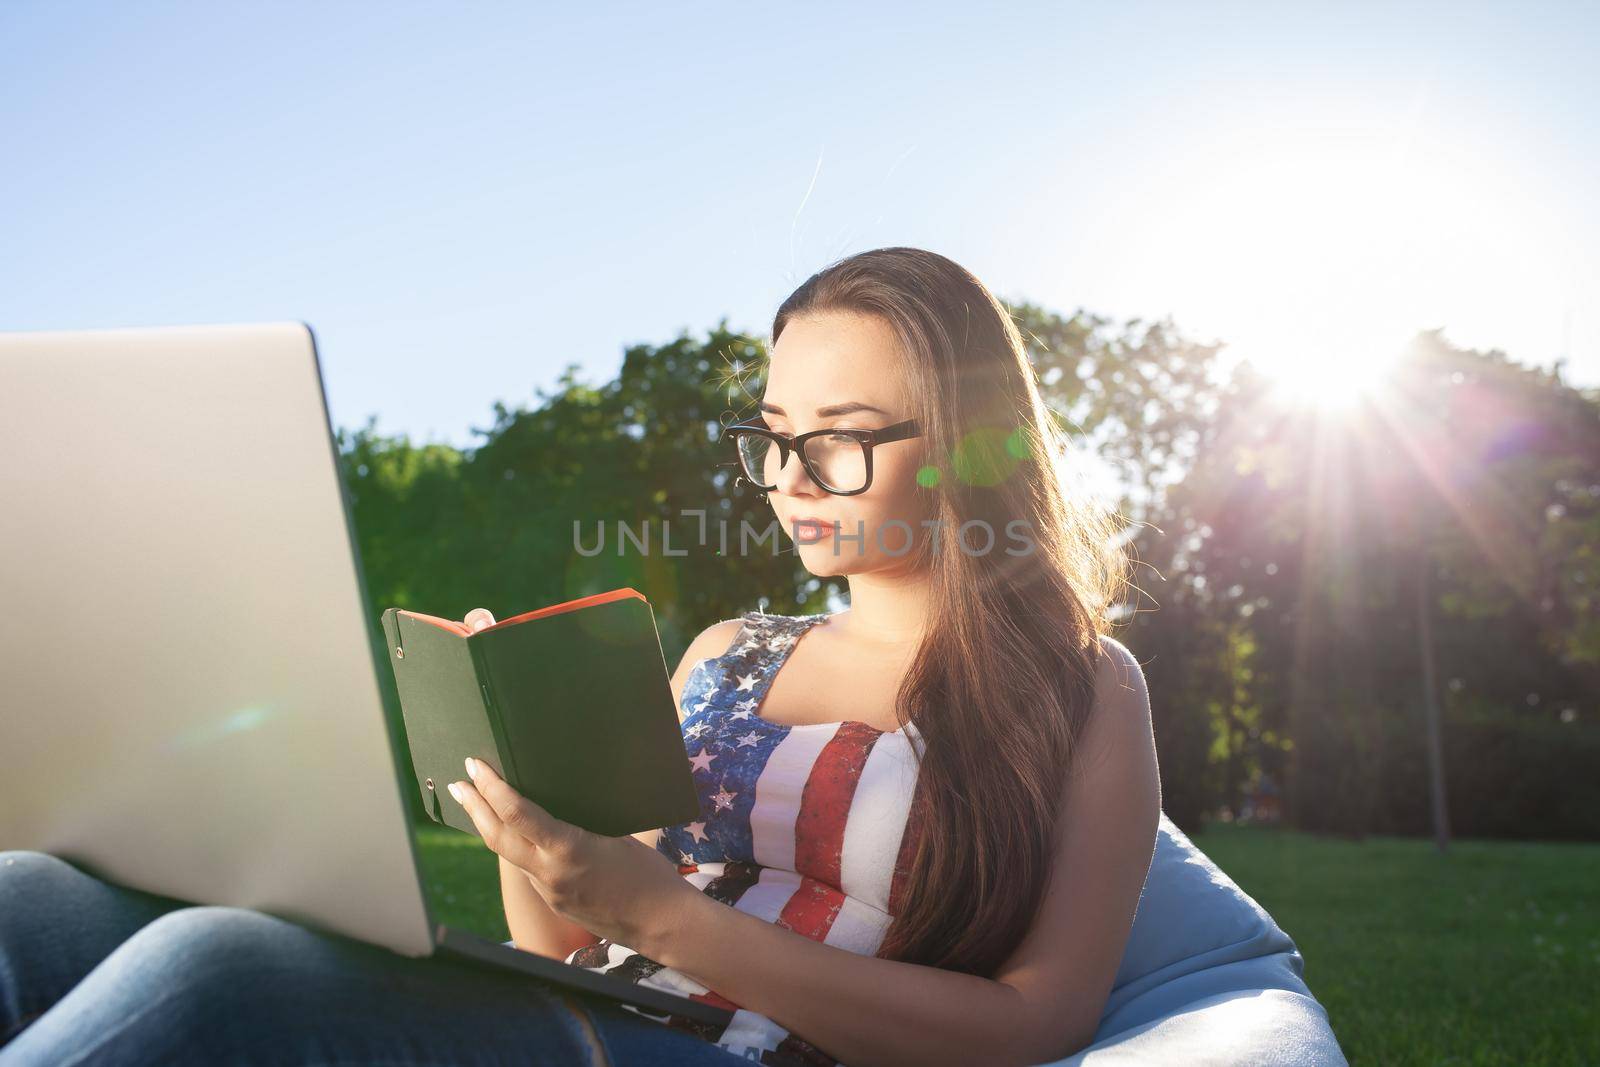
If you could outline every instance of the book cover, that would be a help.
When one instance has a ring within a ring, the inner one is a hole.
[[[459,621],[389,607],[381,617],[423,808],[438,822],[476,835],[470,816],[447,792],[447,783],[465,778],[464,759],[471,756],[484,760],[515,789],[557,817],[603,835],[619,836],[698,819],[699,805],[653,612],[643,593],[624,588],[527,612],[472,633]]]

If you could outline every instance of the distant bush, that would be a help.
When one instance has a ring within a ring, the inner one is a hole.
[[[1565,722],[1543,715],[1474,708],[1448,713],[1442,730],[1451,832],[1464,837],[1600,840],[1600,722],[1593,719]],[[1425,835],[1431,833],[1426,755],[1419,726],[1407,715],[1391,720],[1385,739],[1379,801],[1375,808],[1374,833]]]

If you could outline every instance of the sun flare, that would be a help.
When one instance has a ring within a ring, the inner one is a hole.
[[[1482,291],[1478,278],[1487,262],[1524,265],[1530,278],[1545,278],[1536,265],[1562,261],[1557,249],[1541,245],[1550,231],[1542,214],[1518,190],[1518,167],[1491,152],[1475,153],[1466,166],[1442,131],[1427,124],[1421,114],[1399,113],[1359,122],[1337,112],[1281,112],[1264,105],[1259,115],[1195,135],[1173,165],[1137,173],[1109,204],[1119,237],[1100,269],[1139,277],[1141,284],[1182,294],[1169,308],[1178,322],[1221,345],[1224,364],[1248,363],[1273,382],[1281,397],[1319,410],[1346,407],[1382,385],[1384,369],[1424,330],[1443,328],[1470,334],[1473,321],[1462,314],[1456,294]]]
[[[1347,410],[1380,390],[1398,351],[1387,346],[1373,345],[1356,352],[1337,357],[1266,361],[1255,367],[1271,384],[1271,391],[1276,399],[1293,407],[1310,407],[1330,411]]]

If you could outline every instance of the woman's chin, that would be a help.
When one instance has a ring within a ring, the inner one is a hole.
[[[833,537],[825,537],[815,541],[794,541],[797,553],[808,571],[818,577],[847,574],[852,568],[852,564],[856,562],[855,555],[848,547],[836,551]]]

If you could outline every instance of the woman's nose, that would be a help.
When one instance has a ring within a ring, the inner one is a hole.
[[[775,491],[789,495],[802,495],[819,491],[817,486],[810,477],[798,453],[791,449],[786,459],[775,478]]]

